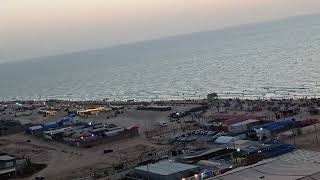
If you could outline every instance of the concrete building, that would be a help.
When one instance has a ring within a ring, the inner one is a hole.
[[[243,121],[238,123],[232,124],[228,127],[229,129],[229,133],[235,133],[233,134],[240,133],[241,133],[251,129],[256,126],[259,125],[260,120],[252,119],[248,119],[250,120]]]
[[[134,170],[136,174],[144,178],[149,179],[147,178],[154,180],[173,180],[180,179],[194,175],[193,171],[197,171],[199,168],[198,166],[180,163],[175,162],[171,161],[161,161],[159,162],[154,164],[150,164],[145,166],[136,167]]]
[[[286,154],[274,159],[270,159],[262,161],[254,165],[246,167],[233,170],[228,172],[223,175],[218,176],[211,179],[216,180],[260,180],[298,180],[296,179],[311,180],[318,179],[320,170],[320,154],[319,152],[304,150],[297,150],[293,152]]]
[[[2,155],[1,157],[0,155],[0,179],[4,179],[11,176],[14,176],[16,172],[16,168],[15,167],[16,165],[16,161],[15,157],[10,156],[6,155]]]
[[[203,124],[204,127],[215,131],[223,131],[228,132],[229,130],[229,126],[238,123],[243,122],[249,120],[264,120],[265,118],[265,116],[258,116],[250,115],[236,114],[238,115],[230,114],[217,114],[215,115],[211,115],[204,118],[207,120],[207,123]]]

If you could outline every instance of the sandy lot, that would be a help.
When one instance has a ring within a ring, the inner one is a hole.
[[[292,144],[296,144],[297,146],[297,148],[312,150],[316,151],[320,151],[320,131],[318,131],[310,134],[304,135],[295,136],[297,137],[293,138],[295,137],[288,138],[290,139],[285,140],[285,143]]]
[[[49,166],[35,175],[27,179],[34,179],[35,176],[40,175],[45,177],[50,180],[65,180],[88,175],[100,169],[111,167],[124,160],[134,159],[137,158],[137,154],[141,154],[150,148],[160,149],[160,147],[152,144],[145,140],[139,137],[130,139],[127,139],[112,143],[99,145],[92,148],[84,149],[69,146],[59,143],[49,142],[23,134],[17,134],[0,138],[1,150],[18,157],[30,157],[33,162],[40,163],[44,163]],[[103,149],[113,149],[114,152],[107,154],[103,154]],[[26,142],[29,138],[32,142]]]
[[[0,149],[4,152],[22,158],[28,157],[35,163],[47,164],[48,166],[40,172],[26,179],[32,180],[37,176],[43,176],[50,180],[68,180],[79,177],[87,176],[97,172],[105,171],[117,165],[122,162],[136,162],[142,154],[147,154],[147,152],[156,149],[156,151],[169,150],[166,145],[159,146],[152,143],[143,138],[143,132],[152,129],[157,128],[155,125],[157,121],[165,121],[169,122],[168,115],[172,112],[182,111],[195,106],[196,105],[186,105],[184,106],[175,106],[172,111],[161,112],[151,111],[138,111],[133,108],[126,107],[123,113],[115,117],[114,117],[109,113],[100,113],[96,116],[90,116],[89,119],[96,123],[112,123],[121,126],[128,127],[134,125],[139,125],[140,137],[131,138],[105,144],[98,145],[91,148],[78,148],[69,146],[65,144],[45,140],[22,133],[0,137]],[[39,115],[35,115],[23,117],[14,117],[13,119],[18,120],[23,124],[28,123],[36,124],[56,120],[67,115],[65,111],[60,111],[54,116],[43,117]],[[104,149],[112,149],[114,152],[106,154],[102,153]],[[6,115],[1,117],[5,119],[13,118],[12,115]],[[174,123],[170,122],[169,129]],[[27,141],[31,139],[31,143]]]

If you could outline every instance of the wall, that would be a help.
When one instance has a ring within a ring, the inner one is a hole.
[[[314,124],[316,125],[305,126],[307,127],[300,128],[300,132],[302,135],[306,134],[310,134],[315,132],[316,130],[319,131],[320,129],[320,124]]]
[[[139,128],[134,128],[130,130],[127,129],[120,134],[115,136],[108,137],[104,137],[99,139],[95,141],[81,142],[74,144],[71,143],[71,145],[74,145],[80,147],[92,146],[97,145],[103,143],[107,143],[123,139],[127,138],[131,138],[137,136],[139,136],[138,129]]]
[[[230,133],[240,133],[246,131],[247,131],[248,127],[248,125],[241,125],[237,126],[229,126],[229,128],[228,128]]]

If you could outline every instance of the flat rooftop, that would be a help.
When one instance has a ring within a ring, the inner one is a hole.
[[[182,159],[188,159],[200,157],[216,152],[222,150],[226,148],[222,148],[218,147],[219,148],[213,148],[198,152],[187,155],[182,157]]]
[[[4,156],[0,156],[0,161],[10,161],[15,159],[15,157],[7,155],[2,155]]]
[[[257,164],[248,167],[244,167],[228,172],[224,175],[219,176],[211,179],[216,180],[257,180],[261,179],[266,180],[291,180],[304,179],[309,180],[308,178],[319,175],[320,169],[320,152],[311,151],[305,150],[296,150],[296,151],[280,156],[274,159],[268,159]]]
[[[198,168],[198,166],[191,165],[187,164],[179,163],[171,161],[160,161],[160,162],[153,164],[149,164],[147,169],[147,166],[141,166],[134,169],[147,172],[149,168],[149,171],[151,173],[161,175],[168,175],[177,173]]]
[[[252,119],[258,119],[265,118],[265,116],[256,116],[252,115],[238,114],[214,114],[216,115],[212,115],[205,117],[209,120],[220,121],[225,124],[227,125],[231,125],[237,123]]]

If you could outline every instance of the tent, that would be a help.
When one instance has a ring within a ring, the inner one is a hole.
[[[215,143],[222,144],[227,144],[235,140],[235,138],[230,136],[222,136],[218,138],[217,138],[215,142]]]

